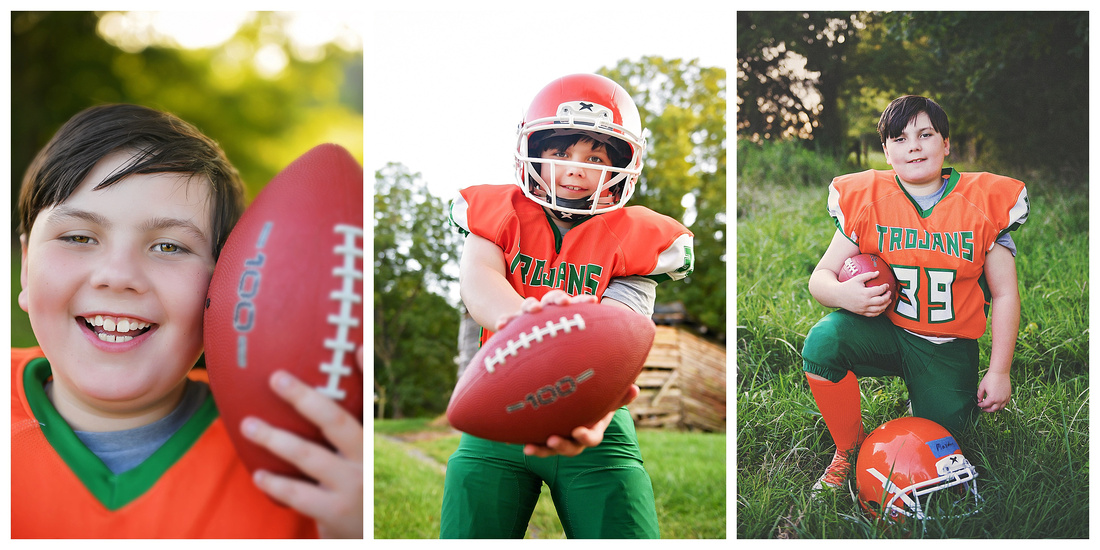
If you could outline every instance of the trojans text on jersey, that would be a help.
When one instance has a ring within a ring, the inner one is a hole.
[[[604,268],[596,264],[575,264],[561,261],[557,266],[549,265],[547,260],[534,258],[526,254],[518,253],[510,260],[509,271],[514,275],[518,270],[524,284],[530,287],[538,287],[559,288],[571,295],[589,294],[596,295],[600,285]]]
[[[879,250],[885,252],[901,250],[921,250],[936,251],[972,262],[974,249],[973,241],[974,231],[944,232],[931,232],[912,228],[892,227],[876,225],[876,231],[878,235]]]

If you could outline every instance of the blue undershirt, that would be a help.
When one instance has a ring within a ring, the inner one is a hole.
[[[114,474],[121,474],[139,465],[158,449],[188,421],[206,399],[209,389],[207,384],[187,379],[182,400],[173,411],[163,418],[147,425],[125,430],[106,432],[74,431],[79,440],[102,461]]]

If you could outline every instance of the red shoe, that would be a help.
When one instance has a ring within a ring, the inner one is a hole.
[[[834,456],[832,461],[824,473],[812,487],[812,492],[818,492],[828,488],[839,488],[847,478],[851,469],[851,464],[848,459],[848,453],[844,453],[837,451]]]
[[[862,433],[858,439],[855,446],[850,450],[842,452],[838,450],[834,453],[834,457],[824,473],[812,487],[812,492],[818,492],[828,488],[836,489],[843,485],[852,469],[852,463],[858,455],[859,446],[866,437],[866,433]]]

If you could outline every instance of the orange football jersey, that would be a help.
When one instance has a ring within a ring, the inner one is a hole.
[[[141,465],[120,474],[113,473],[84,446],[50,403],[42,386],[51,375],[51,368],[39,348],[12,349],[11,538],[317,538],[315,521],[291,509],[276,504],[254,485],[250,474],[238,458],[210,396],[186,424]],[[196,369],[190,377],[201,380],[206,372]]]
[[[593,216],[575,226],[562,236],[543,208],[529,199],[514,185],[483,185],[464,188],[451,206],[451,220],[465,233],[472,233],[492,241],[504,251],[508,280],[521,296],[540,298],[552,289],[560,289],[571,295],[591,294],[601,298],[611,278],[640,275],[657,281],[682,279],[691,273],[694,265],[693,234],[676,220],[641,206],[631,206]]]
[[[870,170],[835,178],[829,188],[828,209],[839,230],[863,252],[879,255],[892,267],[900,285],[899,298],[887,313],[895,325],[925,336],[978,339],[985,331],[989,296],[984,277],[985,257],[1001,234],[1014,230],[1028,218],[1029,202],[1024,184],[1014,179],[987,173],[960,173],[952,169],[944,169],[946,188],[940,201],[927,210],[922,210],[896,179],[893,171]]]

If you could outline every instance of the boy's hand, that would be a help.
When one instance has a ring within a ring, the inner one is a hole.
[[[977,405],[982,411],[988,413],[995,412],[1005,409],[1010,400],[1011,390],[1010,376],[1006,373],[992,372],[987,372],[978,386],[977,397]]]
[[[527,444],[524,448],[524,454],[542,457],[548,457],[554,455],[575,456],[581,453],[585,448],[597,446],[601,443],[606,429],[615,413],[621,407],[627,405],[637,397],[640,390],[637,385],[632,385],[619,405],[591,427],[581,426],[574,429],[571,434],[571,439],[553,435],[548,438],[546,445]]]
[[[290,432],[275,428],[252,416],[242,420],[242,432],[251,440],[298,467],[301,471],[319,483],[315,484],[274,474],[263,470],[256,471],[253,477],[257,486],[271,497],[316,520],[321,538],[363,538],[363,427],[359,421],[331,400],[284,371],[275,371],[269,381],[271,388],[306,418],[318,426],[335,451],[305,440]],[[361,347],[356,354],[357,366],[362,369],[363,351]]]
[[[595,303],[598,299],[592,295],[587,295],[571,296],[559,289],[549,291],[540,300],[532,297],[525,298],[519,311],[501,317],[497,322],[494,331],[498,332],[512,320],[526,313],[536,313],[542,310],[545,305],[565,305],[583,303]]]
[[[524,454],[545,457],[557,454],[574,457],[588,447],[593,447],[601,443],[606,429],[617,409],[630,403],[636,398],[639,392],[639,387],[633,384],[620,404],[591,427],[581,426],[574,429],[569,439],[557,436],[549,436],[546,445],[527,444],[524,449]],[[494,330],[499,331],[516,317],[526,313],[535,313],[542,310],[545,305],[565,305],[581,303],[596,303],[597,297],[590,295],[571,296],[559,289],[549,291],[540,300],[532,297],[524,298],[520,311],[501,317]]]
[[[878,270],[859,274],[838,285],[841,290],[842,307],[851,312],[868,317],[874,317],[883,313],[892,303],[893,293],[889,291],[890,285],[886,284],[870,287],[865,286],[866,282],[878,276]]]

